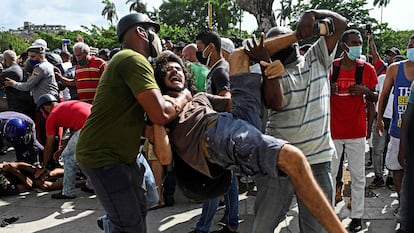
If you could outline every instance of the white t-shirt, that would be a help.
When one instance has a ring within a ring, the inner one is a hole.
[[[391,119],[392,118],[393,106],[393,101],[394,97],[393,92],[393,87],[390,92],[388,100],[383,116],[385,118]],[[378,76],[378,83],[376,86],[375,90],[378,91],[378,95],[381,96],[382,91],[384,82],[386,75],[387,74],[382,74]],[[376,111],[378,114],[378,102],[376,105]]]

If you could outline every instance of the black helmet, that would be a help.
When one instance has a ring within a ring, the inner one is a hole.
[[[36,103],[37,105],[38,110],[41,107],[45,104],[52,102],[58,102],[57,98],[54,95],[50,94],[46,93],[48,94],[44,94],[39,97]]]
[[[116,29],[119,42],[121,43],[124,35],[131,27],[138,25],[148,26],[152,26],[157,33],[160,29],[160,25],[157,23],[151,20],[146,14],[138,13],[131,13],[121,18],[119,21]]]

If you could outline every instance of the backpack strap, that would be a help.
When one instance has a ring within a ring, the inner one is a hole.
[[[366,63],[359,59],[356,59],[356,65],[355,76],[356,84],[360,85],[361,83],[362,85],[362,77],[365,64]],[[339,75],[340,66],[341,66],[342,59],[337,59],[333,61],[332,75],[331,79],[334,84],[337,80]]]
[[[332,83],[335,83],[337,81],[339,74],[340,67],[341,65],[341,61],[343,60],[339,59],[335,59],[337,60],[334,60],[332,70],[332,75],[331,79]]]
[[[361,85],[362,83],[363,69],[364,71],[365,62],[361,61],[363,60],[357,59],[356,58],[356,63],[355,80],[357,85]]]
[[[386,65],[384,64],[382,64],[380,68],[376,71],[376,75],[379,76],[384,69],[386,69]]]

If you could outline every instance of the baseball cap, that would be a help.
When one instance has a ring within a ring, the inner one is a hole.
[[[398,48],[394,47],[391,48],[386,50],[385,53],[386,54],[390,53],[394,53],[396,55],[401,55],[400,50]]]
[[[221,41],[221,49],[222,49],[229,53],[232,53],[235,48],[234,44],[230,39],[226,38],[223,38],[222,36]]]
[[[37,39],[30,45],[33,46],[42,47],[46,49],[47,49],[47,42],[45,40],[41,39]]]

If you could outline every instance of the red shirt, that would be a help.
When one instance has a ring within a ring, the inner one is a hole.
[[[385,63],[382,59],[378,59],[376,63],[375,62],[374,66],[376,73],[383,65],[385,66],[378,75],[378,76],[382,74],[386,74],[387,68],[386,64]]]
[[[90,114],[92,105],[91,104],[75,100],[67,101],[60,103],[56,105],[48,116],[46,122],[46,136],[50,136],[57,135],[60,127],[72,129],[76,131],[83,127],[86,120]]]
[[[76,85],[78,97],[80,101],[91,103],[93,101],[100,78],[102,74],[106,68],[106,64],[104,60],[92,56],[90,59],[88,65],[84,66],[77,65],[75,70],[76,74],[75,79],[76,77]]]
[[[346,70],[340,69],[337,81],[338,87],[338,92],[331,94],[330,102],[331,104],[331,134],[333,139],[349,139],[366,137],[367,126],[366,109],[365,101],[363,96],[351,96],[349,89],[350,86],[356,85],[355,75],[356,65],[350,70]],[[362,80],[362,84],[373,90],[378,81],[374,67],[370,63],[365,63]]]

